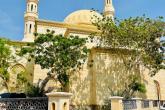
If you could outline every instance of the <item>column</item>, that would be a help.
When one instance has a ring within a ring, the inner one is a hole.
[[[70,103],[70,99],[72,95],[71,93],[61,92],[53,92],[55,93],[50,93],[46,94],[48,97],[48,110],[69,110]]]
[[[122,104],[123,97],[115,96],[111,97],[110,96],[111,102],[111,110],[123,110],[123,102]]]

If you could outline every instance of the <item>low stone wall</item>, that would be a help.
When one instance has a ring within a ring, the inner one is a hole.
[[[70,105],[70,109],[68,110],[111,110],[110,106],[108,105],[109,106],[105,105]]]
[[[48,110],[48,98],[6,98],[8,99],[4,98],[0,98],[0,110]]]
[[[159,102],[156,100],[123,100],[123,110],[158,110],[159,108]]]
[[[165,104],[165,101],[151,100],[143,100],[139,98],[135,98],[130,100],[123,100],[123,98],[121,97],[115,96],[110,98],[111,102],[111,110],[159,110],[159,107],[163,104]]]

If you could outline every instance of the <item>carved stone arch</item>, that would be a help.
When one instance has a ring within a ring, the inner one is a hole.
[[[17,92],[14,90],[16,89],[17,79],[17,75],[20,73],[26,73],[26,68],[21,64],[20,63],[13,65],[10,69],[10,85],[11,91]]]
[[[26,73],[26,69],[22,64],[18,63],[16,64],[14,64],[10,69],[10,70],[14,70],[13,69],[18,67],[22,69],[23,70],[25,70],[24,73],[25,71]]]

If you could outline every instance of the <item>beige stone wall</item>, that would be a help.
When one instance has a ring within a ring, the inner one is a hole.
[[[126,68],[124,68],[124,65],[119,55],[115,54],[114,53],[110,51],[108,52],[93,50],[90,55],[89,55],[87,64],[84,65],[83,70],[82,69],[79,73],[72,77],[71,82],[72,80],[71,87],[71,91],[74,95],[72,98],[73,103],[77,104],[94,105],[99,105],[103,104],[106,99],[109,99],[110,96],[116,92],[121,90],[122,91],[124,90],[125,84],[129,82],[129,80],[128,76],[135,72],[129,72],[126,74],[125,75]]]
[[[91,78],[92,78],[89,69],[88,71],[87,63],[83,66],[83,70],[77,71],[79,72],[74,73],[74,75],[71,75],[70,84],[70,92],[73,93],[72,100],[72,104],[85,105],[89,105],[92,103],[90,102],[92,90],[91,89]]]
[[[165,70],[160,70],[156,76],[154,77],[160,84],[161,100],[165,100]]]
[[[97,51],[93,53],[93,74],[95,74],[95,79],[96,93],[96,104],[98,105],[103,104],[105,100],[110,99],[108,98],[112,95],[116,95],[120,94],[125,90],[125,86],[129,84],[130,83],[130,79],[129,78],[131,74],[135,74],[135,70],[127,71],[127,70],[123,62],[123,58],[118,54],[114,53],[113,50],[107,52],[101,51],[99,51],[95,50]],[[139,74],[137,73],[136,73],[137,75]]]
[[[96,104],[102,104],[105,102],[103,101],[107,99],[112,95],[112,91],[115,92],[116,90],[118,91],[122,90],[124,82],[123,80],[126,80],[125,76],[128,76],[126,75],[124,76],[122,71],[124,71],[123,65],[121,63],[123,62],[119,59],[121,58],[117,58],[116,55],[111,54],[107,53],[100,53],[98,52],[93,55],[94,64],[93,67],[93,71],[96,76]]]
[[[125,69],[122,61],[119,55],[117,55],[112,52],[107,53],[96,51],[94,51],[89,57],[88,62],[88,66],[85,65],[83,70],[79,72],[79,74],[73,77],[72,81],[71,90],[71,92],[75,95],[72,97],[72,101],[77,104],[84,104],[91,105],[89,104],[95,105],[99,105],[104,103],[104,100],[108,98],[114,93],[111,92],[117,90],[119,91],[124,89],[125,83],[129,82],[129,74],[134,73],[133,71],[127,74],[124,74],[126,70]],[[146,85],[147,93],[143,95],[142,94],[143,98],[157,100],[157,89],[155,85],[154,80],[155,80],[159,81],[161,89],[161,99],[164,100],[164,92],[165,94],[164,86],[165,82],[164,78],[163,73],[165,73],[162,69],[156,76],[152,77],[151,78],[148,74],[146,70],[143,75],[140,76],[144,77],[142,79]],[[93,66],[89,68],[90,61],[93,60]]]
[[[158,99],[157,91],[157,87],[155,83],[154,84],[154,80],[158,81],[160,86],[160,98],[161,100],[165,100],[165,77],[164,73],[165,75],[165,70],[160,70],[156,75],[152,77],[149,75],[149,71],[145,70],[144,72],[144,76],[143,76],[145,84],[147,88],[147,93],[146,94],[148,99]]]
[[[33,82],[34,84],[39,83],[37,82],[41,79],[44,79],[47,75],[48,70],[44,69],[41,69],[40,65],[34,65],[34,73]]]
[[[57,27],[47,26],[37,25],[37,33],[41,33],[42,34],[46,33],[48,29],[51,31],[55,31],[56,36],[57,35],[61,34],[64,35],[66,31],[66,28],[61,28]]]

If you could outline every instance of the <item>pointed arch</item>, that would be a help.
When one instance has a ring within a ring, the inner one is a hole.
[[[11,67],[11,71],[12,69],[14,73],[15,69],[18,69],[16,70],[20,69],[20,71],[25,72],[26,72],[26,68],[21,64],[19,63],[14,65]]]
[[[25,25],[25,33],[27,33],[28,26],[26,22]]]
[[[32,24],[30,24],[29,29],[29,33],[31,33],[32,29]]]
[[[35,12],[37,12],[37,5],[35,5]]]
[[[32,3],[31,6],[31,11],[33,11],[34,7]]]
[[[157,94],[158,100],[161,100],[161,96],[160,85],[158,81],[156,80],[154,80],[155,85],[157,90]]]

